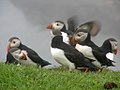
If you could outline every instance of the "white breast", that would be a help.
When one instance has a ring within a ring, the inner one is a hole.
[[[108,59],[113,60],[114,60],[114,54],[112,53],[107,53],[106,56]]]
[[[90,59],[96,60],[93,62],[92,63],[98,67],[101,67],[101,65],[94,56],[92,52],[92,48],[84,45],[76,44],[75,48],[80,52],[86,57]]]
[[[60,33],[62,33],[63,41],[64,43],[69,44],[71,44],[69,42],[69,38],[67,34],[68,33],[62,32]],[[51,38],[55,37],[55,36],[52,32],[51,30],[50,34],[51,32]]]
[[[64,52],[64,51],[56,48],[52,48],[51,46],[51,53],[53,57],[56,61],[57,62],[62,65],[70,67],[68,68],[70,69],[75,69],[75,65],[72,63],[65,57]]]
[[[66,42],[64,43],[69,44],[69,39],[67,34],[63,32],[61,32],[63,37],[63,42]]]
[[[86,57],[91,59],[96,60],[96,59],[93,54],[92,52],[92,48],[90,47],[77,44],[76,44],[75,48],[80,52]]]

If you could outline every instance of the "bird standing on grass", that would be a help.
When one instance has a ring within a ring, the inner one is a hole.
[[[57,62],[62,65],[65,66],[67,66],[69,69],[69,71],[73,71],[71,70],[76,69],[79,67],[84,67],[95,68],[96,70],[96,66],[91,63],[92,61],[91,59],[91,61],[84,57],[85,56],[73,47],[74,46],[69,45],[69,39],[67,33],[66,33],[67,31],[64,27],[63,29],[64,25],[64,24],[59,21],[57,21],[48,25],[49,26],[46,28],[51,30],[52,37],[51,46],[51,53],[53,57],[56,61]],[[62,31],[61,29],[62,27]]]
[[[112,61],[113,59],[114,58],[108,57],[109,53],[112,53],[116,55],[117,53],[117,40],[113,39],[115,38],[110,38],[104,41],[103,45],[100,47],[98,47],[92,40],[91,42],[91,37],[90,33],[84,30],[84,29],[80,29],[76,31],[70,39],[70,41],[71,45],[72,45],[86,57],[92,59],[96,61],[92,62],[94,64],[98,67],[101,68],[103,66],[108,66],[106,67],[110,66],[114,66],[113,63],[115,61]]]

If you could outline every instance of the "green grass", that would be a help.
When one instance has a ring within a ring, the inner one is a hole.
[[[10,65],[0,64],[0,90],[104,90],[104,88],[103,86],[105,82],[110,81],[117,83],[118,87],[117,89],[112,89],[115,90],[120,90],[120,72],[107,71],[99,72],[90,72],[86,74],[86,73],[78,71],[77,70],[72,72],[73,73],[68,72],[66,69],[62,68],[54,69],[55,70],[50,70],[42,69],[30,66],[22,66]]]

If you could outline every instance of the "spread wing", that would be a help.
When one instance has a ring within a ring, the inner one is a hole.
[[[75,31],[82,29],[86,30],[87,31],[92,35],[90,36],[96,36],[99,32],[101,28],[101,23],[98,21],[91,21],[84,23],[78,26]]]
[[[68,18],[67,22],[68,26],[68,30],[73,31],[71,32],[75,32],[75,28],[78,26],[78,19],[77,18],[79,17],[75,16],[71,16],[73,17]]]

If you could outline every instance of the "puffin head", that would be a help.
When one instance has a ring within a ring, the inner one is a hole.
[[[27,52],[22,50],[19,55],[19,59],[22,60],[27,60]]]
[[[74,45],[81,42],[85,41],[88,37],[89,34],[86,30],[82,29],[81,30],[77,30],[70,38],[70,41],[71,45]]]
[[[49,29],[53,32],[51,32],[51,36],[52,38],[57,35],[61,35],[61,31],[65,31],[66,30],[66,26],[65,26],[64,22],[60,21],[54,21],[56,22],[52,22],[51,24],[48,24],[47,29]]]
[[[26,57],[27,53],[25,51],[21,50],[18,48],[11,48],[9,51],[13,56],[16,60],[27,60],[27,55]]]
[[[115,56],[117,54],[118,50],[118,43],[116,39],[112,38],[107,38],[109,39],[105,40],[102,46],[106,51],[114,54]]]
[[[18,48],[19,47],[21,43],[20,39],[16,37],[13,37],[9,39],[8,44],[7,51],[8,53],[10,49],[13,48]]]
[[[118,44],[117,40],[113,38],[110,38],[108,39],[111,45],[112,54],[113,53],[116,55],[118,52]]]
[[[50,24],[48,24],[47,29],[56,30],[60,30],[61,31],[65,28],[67,27],[65,26],[64,22],[60,21],[56,21]]]

